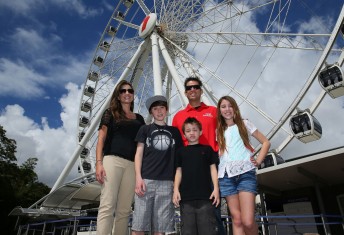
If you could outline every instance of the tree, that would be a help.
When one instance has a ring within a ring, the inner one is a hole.
[[[1,125],[0,126],[0,160],[1,162],[4,161],[8,163],[10,162],[17,161],[16,156],[15,158],[16,148],[16,141],[12,139],[8,139],[6,136],[6,129],[5,131]]]
[[[15,155],[16,151],[16,141],[6,137],[6,132],[0,124],[0,183],[1,187],[0,194],[0,220],[8,227],[1,228],[2,234],[9,234],[13,233],[15,218],[8,217],[9,212],[17,206],[28,207],[50,192],[50,188],[46,185],[38,181],[38,177],[35,171],[34,171],[38,161],[38,159],[34,157],[29,158],[20,166],[17,165],[17,159]]]

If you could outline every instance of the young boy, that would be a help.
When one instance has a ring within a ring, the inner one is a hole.
[[[188,141],[188,146],[182,147],[177,151],[176,166],[177,167],[175,177],[173,199],[175,206],[180,206],[182,227],[181,228],[182,235],[217,235],[217,224],[213,205],[218,206],[220,199],[216,164],[218,160],[218,156],[209,145],[199,145],[199,138],[202,133],[202,127],[200,122],[196,118],[190,117],[184,121],[182,128],[184,135]]]
[[[174,165],[175,151],[183,145],[181,136],[179,130],[175,127],[166,125],[165,120],[168,108],[165,96],[153,96],[147,100],[146,105],[147,108],[154,119],[153,123],[141,127],[136,137],[137,145],[137,149],[135,157],[135,169],[136,175],[135,202],[132,227],[132,235],[143,235],[145,231],[154,231],[154,235],[162,234],[174,231],[174,207],[171,198],[173,191]]]

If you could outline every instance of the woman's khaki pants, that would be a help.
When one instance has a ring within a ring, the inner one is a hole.
[[[128,231],[128,221],[135,192],[135,175],[134,162],[113,155],[104,156],[103,163],[106,174],[104,182],[101,189],[100,206],[99,206],[97,222],[97,235],[125,235]]]

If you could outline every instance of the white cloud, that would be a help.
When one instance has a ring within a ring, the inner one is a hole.
[[[328,27],[328,25],[333,25],[333,19],[329,18],[325,18],[316,16],[314,17],[312,17],[309,21],[301,22],[300,23],[299,29],[300,33],[311,33],[326,32],[330,30]]]
[[[88,61],[87,56],[83,61],[69,55],[64,63],[62,64],[55,63],[45,64],[45,72],[42,72],[33,68],[29,68],[30,63],[25,63],[21,61],[15,62],[4,58],[0,58],[0,96],[15,97],[26,98],[30,99],[40,97],[46,97],[44,87],[57,87],[61,88],[68,82],[73,82],[81,85],[84,82],[87,72]]]
[[[51,2],[57,6],[62,8],[66,10],[71,12],[75,12],[79,14],[82,18],[86,18],[95,16],[100,14],[104,11],[101,9],[96,9],[90,8],[85,6],[83,2],[79,0],[51,0]]]
[[[57,35],[51,34],[47,37],[42,36],[39,31],[33,29],[29,29],[17,27],[14,32],[9,38],[10,43],[13,50],[22,53],[19,55],[35,60],[38,58],[47,57],[52,57],[51,53],[54,52],[56,53],[59,49],[60,45],[59,45],[63,40]]]
[[[86,7],[82,0],[24,0],[26,1],[18,0],[13,0],[11,1],[0,1],[0,9],[8,9],[13,12],[17,15],[20,15],[26,17],[32,17],[36,11],[40,11],[46,8],[51,7],[53,8],[58,7],[67,11],[72,14],[77,13],[80,17],[84,18],[93,17],[102,13],[104,9],[97,9]]]
[[[27,98],[31,98],[40,97],[46,93],[42,87],[42,84],[46,83],[47,79],[43,76],[36,73],[33,69],[29,68],[21,61],[19,61],[16,63],[0,57],[0,96],[5,96]]]
[[[78,109],[76,104],[80,98],[80,91],[75,84],[70,83],[66,85],[67,93],[59,100],[62,107],[61,118],[64,124],[60,127],[55,129],[50,127],[47,119],[44,116],[41,123],[36,123],[25,115],[25,111],[20,105],[8,105],[0,114],[0,123],[7,132],[7,137],[17,140],[17,159],[20,164],[30,157],[36,157],[39,159],[36,169],[40,181],[52,186],[70,158],[77,145],[77,138],[78,134],[77,123]],[[77,167],[75,166],[69,176],[68,180],[75,178],[77,175]]]
[[[35,98],[45,96],[44,87],[57,87],[62,88],[68,82],[73,82],[80,85],[84,82],[91,56],[91,50],[78,58],[63,51],[59,50],[62,39],[58,36],[52,34],[47,38],[42,35],[38,31],[31,29],[17,28],[14,34],[8,37],[10,44],[20,56],[21,59],[15,61],[5,58],[0,58],[0,96],[5,96],[27,98]]]
[[[15,14],[20,15],[25,15],[30,12],[32,11],[42,4],[46,3],[45,2],[44,0],[28,0],[24,1],[20,0],[12,0],[10,1],[0,1],[0,9],[8,9],[14,12]]]

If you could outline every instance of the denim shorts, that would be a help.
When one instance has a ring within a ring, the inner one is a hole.
[[[228,178],[227,174],[225,174],[223,178],[219,178],[219,182],[220,192],[222,197],[230,196],[236,194],[238,194],[240,190],[241,191],[250,192],[256,195],[257,193],[257,186],[256,171],[257,170],[253,169],[249,171],[239,175]]]

